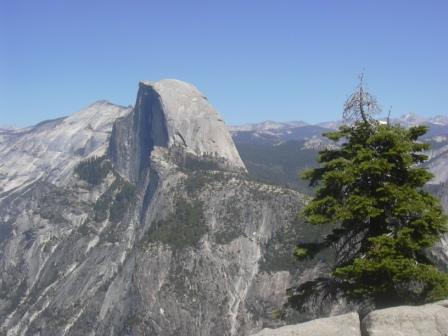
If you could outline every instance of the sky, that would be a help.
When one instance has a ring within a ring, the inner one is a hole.
[[[0,0],[0,125],[27,126],[43,120],[69,115],[100,99],[123,105],[134,104],[139,80],[180,79],[194,84],[204,93],[230,125],[271,120],[280,121],[303,120],[311,123],[340,119],[344,101],[356,86],[358,75],[363,71],[370,92],[376,96],[384,111],[390,111],[393,118],[411,112],[425,116],[448,115],[447,98],[448,90],[448,1],[444,0],[290,0],[166,0],[162,1],[142,0],[53,0]]]

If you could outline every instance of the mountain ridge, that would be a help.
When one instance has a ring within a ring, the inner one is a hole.
[[[272,120],[260,121],[262,122],[249,123],[238,125],[230,125],[229,127],[230,131],[262,131],[278,129],[284,129],[307,126],[320,126],[327,128],[335,129],[344,122],[342,120],[324,121],[314,123],[310,123],[303,121],[286,121],[280,122]],[[434,124],[435,125],[448,126],[448,116],[444,115],[437,115],[430,117],[421,116],[415,113],[406,113],[397,118],[391,118],[391,122],[399,123],[403,125]],[[387,119],[381,118],[379,119],[384,121]]]
[[[0,194],[0,332],[8,336],[50,335],[189,335],[248,335],[264,326],[280,325],[271,312],[286,301],[286,290],[297,277],[291,251],[297,231],[309,232],[295,221],[296,215],[305,202],[304,196],[296,191],[255,181],[248,176],[230,135],[217,114],[196,92],[177,88],[169,93],[175,95],[170,106],[165,94],[144,83],[140,86],[135,109],[110,111],[106,121],[98,120],[98,109],[91,106],[89,113],[78,115],[44,124],[17,139],[10,139],[2,150],[16,150],[15,155],[0,156],[5,175],[0,175],[0,181],[9,187]],[[35,165],[16,176],[8,167],[29,161]],[[199,128],[205,123],[195,109],[198,105],[207,115],[205,129],[218,131],[204,136]],[[89,141],[93,129],[95,145],[78,153]],[[59,148],[62,156],[44,163]],[[176,120],[167,120],[178,112],[184,113]],[[226,141],[219,148],[218,138]],[[33,152],[38,161],[32,161]]]

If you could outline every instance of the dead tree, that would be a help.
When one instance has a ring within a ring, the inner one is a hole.
[[[362,73],[359,77],[359,83],[357,87],[353,93],[349,97],[346,101],[344,105],[343,117],[344,121],[349,122],[364,121],[362,122],[369,123],[371,120],[373,115],[380,113],[381,109],[375,97],[368,92],[365,87],[363,78],[364,76]]]

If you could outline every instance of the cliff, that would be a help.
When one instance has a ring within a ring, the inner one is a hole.
[[[247,335],[266,326],[279,326],[275,313],[285,301],[285,290],[290,286],[293,272],[292,250],[297,234],[307,233],[295,218],[305,199],[300,193],[279,187],[263,184],[250,179],[222,119],[199,91],[189,84],[173,80],[155,83],[141,82],[134,109],[121,108],[102,102],[65,119],[48,122],[3,137],[1,162],[3,191],[0,195],[1,230],[0,249],[0,333],[12,335]],[[13,173],[12,166],[19,167],[18,173]]]

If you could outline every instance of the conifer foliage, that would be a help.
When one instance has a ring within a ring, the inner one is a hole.
[[[412,127],[407,129],[401,126],[381,123],[364,113],[363,106],[357,105],[356,110],[362,115],[353,124],[342,126],[338,131],[325,134],[329,138],[339,143],[338,149],[321,150],[319,158],[320,167],[306,171],[303,175],[316,189],[315,198],[311,200],[304,210],[304,216],[310,223],[318,225],[329,224],[332,228],[331,233],[325,237],[324,246],[334,248],[336,260],[332,275],[339,288],[351,299],[370,299],[379,307],[406,303],[415,304],[448,298],[448,275],[438,270],[427,256],[426,250],[435,244],[446,230],[447,219],[438,199],[424,190],[424,186],[433,176],[422,165],[428,157],[422,153],[429,146],[418,139],[428,131],[425,126]],[[301,292],[300,288],[294,291],[290,300],[296,304]],[[299,257],[304,257],[304,248],[299,246]],[[358,104],[370,104],[367,100],[358,100]]]

